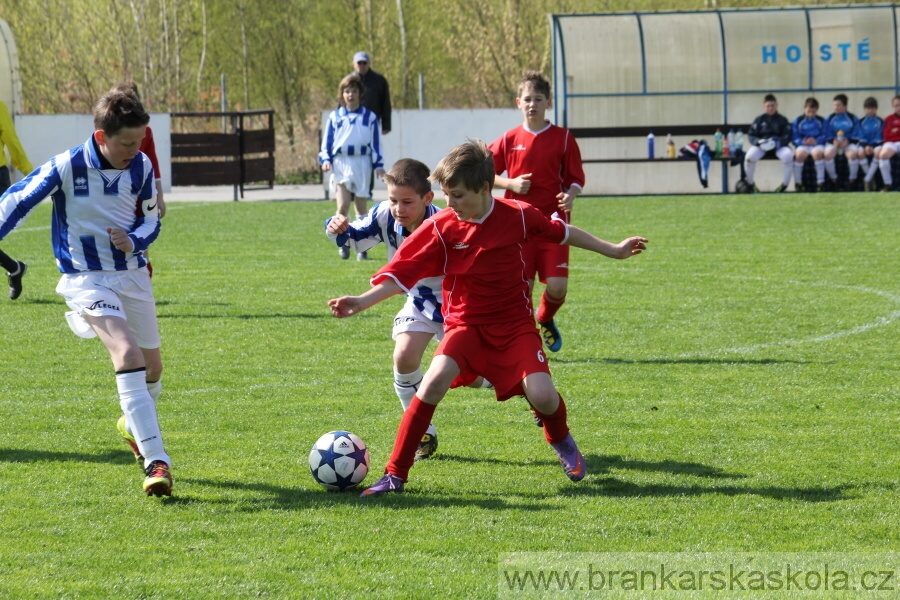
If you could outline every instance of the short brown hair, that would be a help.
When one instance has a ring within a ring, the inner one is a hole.
[[[150,116],[145,110],[143,105],[133,91],[121,91],[117,89],[113,89],[98,100],[94,107],[94,126],[96,130],[102,130],[108,136],[112,136],[118,133],[121,129],[138,127],[147,125],[150,120]]]
[[[343,78],[339,84],[338,101],[341,106],[346,106],[343,96],[344,91],[348,88],[354,86],[359,90],[360,100],[365,95],[365,87],[360,76],[356,73],[351,73]]]
[[[481,191],[487,183],[489,189],[493,188],[495,176],[494,163],[491,152],[483,140],[477,139],[468,139],[465,143],[453,148],[439,163],[428,179],[441,185],[451,186],[462,185],[467,189],[473,191]]]
[[[814,97],[809,97],[805,100],[804,107],[804,108],[809,107],[811,107],[817,109],[819,108],[819,104],[816,98]]]
[[[550,97],[551,91],[550,83],[542,73],[533,70],[529,70],[524,72],[518,86],[518,96],[521,97],[525,89],[529,87],[538,93],[542,94],[548,98]]]
[[[864,105],[863,103],[864,108],[873,108],[877,109],[878,107],[878,103],[876,98],[870,96],[864,100]]]
[[[847,95],[842,93],[838,93],[840,94],[835,95],[833,99],[833,101],[837,101],[841,102],[844,106],[847,106],[849,101]]]
[[[142,100],[141,99],[138,86],[134,80],[127,80],[119,83],[114,86],[110,91],[133,92],[137,96],[138,100]]]
[[[425,164],[417,160],[408,158],[404,158],[395,162],[389,171],[384,175],[383,180],[388,185],[400,187],[411,187],[419,196],[423,196],[431,190],[432,186],[429,180],[430,170]]]

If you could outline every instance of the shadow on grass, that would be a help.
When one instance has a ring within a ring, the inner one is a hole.
[[[610,469],[626,469],[647,472],[655,472],[721,479],[740,479],[748,477],[742,474],[728,473],[719,468],[698,463],[667,460],[663,461],[653,462],[625,459],[619,456],[585,456],[589,473],[608,473]],[[499,464],[511,467],[520,467],[524,465],[532,465],[541,466],[545,465],[558,467],[559,463],[556,459],[522,460],[462,456],[444,453],[438,453],[428,460],[437,461],[454,461],[464,463],[472,463]]]
[[[625,469],[646,472],[657,472],[715,479],[743,479],[748,475],[726,472],[719,468],[699,463],[668,460],[654,462],[625,459],[619,456],[586,456],[590,473],[604,472],[608,473],[610,469]]]
[[[575,496],[638,497],[682,497],[706,495],[741,496],[758,496],[778,500],[793,500],[807,502],[832,502],[850,499],[846,494],[849,486],[789,488],[773,486],[753,486],[743,487],[731,485],[722,486],[714,485],[637,484],[612,477],[584,479],[581,486],[562,490],[561,495]]]
[[[489,510],[511,510],[544,511],[549,509],[531,502],[512,502],[504,495],[474,497],[470,494],[463,496],[446,496],[420,495],[413,490],[377,498],[364,498],[359,496],[366,485],[341,492],[333,492],[322,489],[305,489],[297,487],[285,487],[253,482],[187,478],[179,478],[176,483],[266,494],[256,497],[207,499],[189,495],[176,494],[168,502],[187,505],[201,503],[232,504],[237,511],[249,511],[268,510],[273,508],[306,510],[313,508],[343,505],[364,507],[419,508],[474,506]],[[369,477],[368,485],[374,484],[377,478]]]
[[[831,502],[847,499],[846,492],[850,486],[790,488],[771,486],[751,486],[723,485],[711,482],[707,484],[637,484],[607,475],[610,469],[626,469],[647,472],[657,472],[698,477],[715,480],[728,480],[745,479],[749,475],[726,472],[716,467],[695,463],[666,460],[655,462],[627,460],[617,456],[585,456],[589,475],[580,486],[563,490],[564,495],[600,495],[612,497],[637,497],[692,496],[711,494],[730,496],[749,495],[765,497],[778,500],[796,500],[808,502]]]
[[[129,451],[117,449],[99,453],[60,452],[43,450],[0,448],[0,462],[15,463],[60,462],[82,462],[95,463],[134,464],[134,456]]]

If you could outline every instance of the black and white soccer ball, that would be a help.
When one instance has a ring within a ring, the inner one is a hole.
[[[341,491],[355,487],[364,480],[368,472],[369,466],[369,453],[365,444],[359,437],[352,433],[345,431],[340,430],[327,433],[320,437],[313,446],[309,456],[309,465],[313,479],[328,490]]]
[[[741,194],[748,194],[753,192],[753,186],[744,179],[740,179],[735,185],[735,189],[736,193]]]

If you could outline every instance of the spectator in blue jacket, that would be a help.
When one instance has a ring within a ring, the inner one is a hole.
[[[802,178],[803,165],[807,157],[811,156],[815,163],[817,190],[821,192],[824,188],[825,171],[824,146],[826,139],[826,120],[816,114],[820,105],[814,97],[810,97],[805,100],[804,109],[804,114],[796,118],[792,124],[792,141],[795,146],[794,163],[794,170],[795,190],[799,192],[805,191]]]
[[[847,187],[852,190],[857,178],[859,165],[858,156],[860,132],[858,117],[847,111],[848,97],[842,93],[835,96],[833,100],[833,112],[826,120],[827,127],[825,153],[825,167],[832,182],[837,183],[838,177],[835,165],[835,156],[841,151],[848,160],[849,170]]]

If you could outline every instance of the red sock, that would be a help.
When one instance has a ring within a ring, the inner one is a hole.
[[[559,397],[559,407],[551,416],[537,411],[543,423],[545,438],[548,443],[558,443],[564,440],[569,433],[569,429],[567,423],[567,415],[566,406],[561,395]]]
[[[565,295],[561,298],[555,298],[549,295],[545,289],[542,294],[539,308],[537,314],[537,321],[540,322],[546,323],[553,319],[558,310],[561,308],[565,301],[566,296]]]
[[[416,394],[412,399],[409,407],[404,411],[394,444],[393,450],[386,468],[387,472],[399,477],[405,482],[408,477],[409,470],[413,466],[415,454],[419,443],[426,432],[437,406],[422,402]]]

